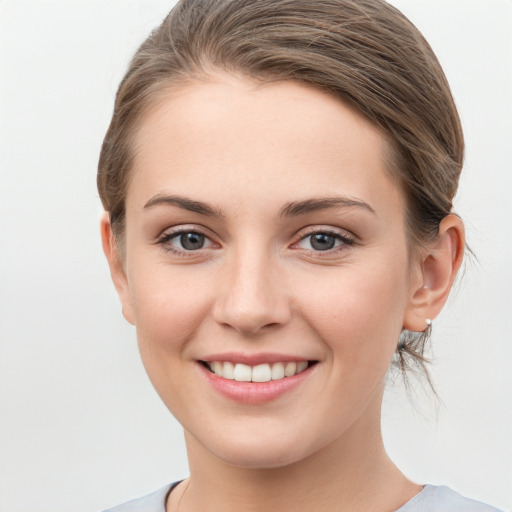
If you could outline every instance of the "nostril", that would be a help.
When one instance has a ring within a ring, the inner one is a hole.
[[[265,331],[271,330],[279,327],[282,324],[278,322],[267,322],[262,318],[246,316],[247,317],[233,317],[228,320],[221,323],[224,327],[231,328],[240,333],[249,336],[257,335]]]
[[[254,335],[263,330],[273,329],[289,322],[291,315],[289,302],[278,279],[272,279],[265,274],[270,272],[268,262],[264,259],[259,264],[255,264],[253,254],[248,264],[246,260],[238,262],[231,277],[227,277],[225,281],[220,287],[216,296],[213,311],[213,316],[217,323],[225,327],[230,327],[240,333],[248,335]]]

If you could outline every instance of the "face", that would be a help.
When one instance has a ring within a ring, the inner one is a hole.
[[[386,168],[387,143],[379,130],[339,101],[316,90],[286,82],[257,87],[249,82],[222,75],[171,94],[146,116],[137,135],[135,164],[126,199],[126,252],[119,289],[126,318],[136,325],[141,355],[149,377],[166,405],[184,426],[187,436],[216,458],[244,467],[274,467],[296,462],[319,451],[341,446],[359,435],[361,442],[378,431],[381,395],[385,376],[407,314],[414,284],[408,255],[402,194]]]

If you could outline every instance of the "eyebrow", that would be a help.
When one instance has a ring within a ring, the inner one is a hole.
[[[325,198],[308,199],[303,201],[299,201],[287,203],[280,211],[279,216],[297,216],[337,207],[350,208],[355,207],[364,209],[376,215],[375,210],[370,205],[363,201],[358,199],[347,197],[329,197]]]
[[[337,207],[350,208],[355,207],[362,208],[374,214],[377,214],[370,205],[363,201],[354,198],[344,197],[329,197],[325,198],[317,198],[291,202],[285,204],[279,213],[280,217],[298,216],[310,213]],[[224,217],[223,213],[218,209],[204,202],[193,200],[183,196],[171,195],[157,194],[146,202],[143,209],[148,209],[158,205],[168,205],[175,206],[196,213],[207,216],[220,218]]]
[[[169,205],[178,207],[185,210],[212,217],[222,217],[224,216],[220,210],[206,203],[190,199],[182,196],[158,194],[147,201],[143,209],[148,209],[158,205]]]

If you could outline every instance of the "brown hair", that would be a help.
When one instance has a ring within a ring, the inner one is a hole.
[[[120,241],[124,232],[125,200],[133,158],[133,138],[142,116],[167,89],[192,81],[206,78],[211,70],[245,75],[258,82],[291,80],[326,91],[352,107],[382,129],[394,149],[389,168],[403,188],[407,205],[406,223],[412,249],[423,241],[435,238],[441,221],[451,210],[463,161],[464,143],[460,121],[446,78],[432,49],[415,26],[393,7],[382,0],[182,0],[177,4],[159,27],[152,32],[135,54],[117,92],[113,116],[101,149],[97,179],[99,193],[105,210],[109,212],[114,233]],[[426,333],[402,333],[396,363],[405,371],[411,362],[423,368]]]

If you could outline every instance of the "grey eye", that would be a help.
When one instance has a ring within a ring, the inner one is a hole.
[[[298,247],[307,251],[314,252],[327,252],[343,248],[345,246],[349,246],[353,244],[353,239],[340,233],[319,230],[319,231],[311,233],[303,237],[297,244]]]
[[[199,233],[193,232],[189,232],[187,233],[182,233],[179,237],[179,242],[183,249],[192,251],[193,250],[197,250],[203,248],[205,243],[205,235]]]
[[[314,250],[319,251],[324,251],[329,250],[335,247],[337,239],[338,238],[334,236],[326,233],[317,233],[309,236],[311,246]]]

